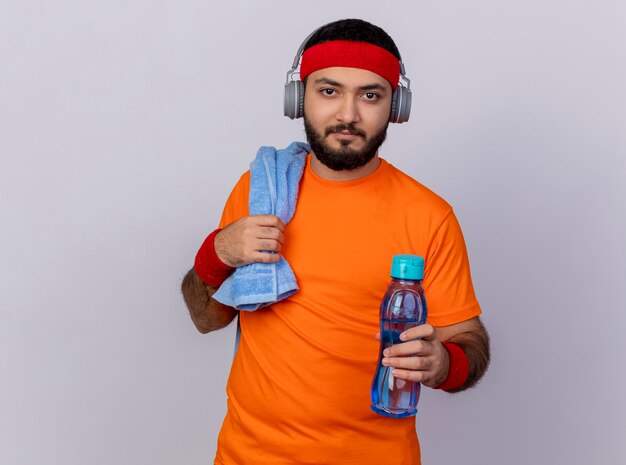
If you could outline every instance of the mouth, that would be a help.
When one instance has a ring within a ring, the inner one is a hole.
[[[351,140],[355,139],[360,136],[352,132],[348,131],[341,131],[337,132],[332,133],[338,138],[342,140]]]
[[[365,140],[366,136],[363,131],[355,127],[351,127],[347,125],[340,125],[332,128],[328,128],[326,132],[327,136],[334,135],[334,138],[343,144],[351,143],[359,138]]]

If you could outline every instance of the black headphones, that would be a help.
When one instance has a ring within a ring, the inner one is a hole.
[[[298,68],[304,48],[311,36],[321,28],[321,26],[311,33],[303,42],[300,46],[295,57],[291,68],[287,73],[284,97],[284,115],[292,119],[299,118],[304,115],[304,83],[299,79],[295,80],[294,75],[299,73]],[[393,94],[389,121],[393,123],[403,123],[408,121],[410,113],[412,96],[410,88],[410,81],[405,75],[405,70],[402,62],[400,59],[400,80]]]

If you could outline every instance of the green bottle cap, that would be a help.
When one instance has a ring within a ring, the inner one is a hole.
[[[421,256],[406,254],[400,254],[393,257],[391,272],[391,277],[397,279],[422,280],[424,275],[424,260]]]

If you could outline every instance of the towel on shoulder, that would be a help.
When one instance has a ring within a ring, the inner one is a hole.
[[[273,147],[261,147],[250,167],[249,215],[266,214],[276,215],[286,224],[292,219],[297,202],[299,185],[306,161],[306,156],[310,151],[310,147],[302,142],[294,142],[285,148],[277,150]],[[281,257],[280,261],[273,263],[254,263],[239,267],[224,282],[212,297],[222,303],[238,310],[251,311],[287,298],[299,289],[294,273],[285,259]]]

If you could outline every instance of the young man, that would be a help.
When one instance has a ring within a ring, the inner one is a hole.
[[[321,27],[305,42],[299,74],[304,81],[304,124],[311,149],[300,183],[295,215],[287,225],[274,215],[248,215],[249,173],[244,174],[228,199],[219,229],[211,233],[198,252],[195,265],[183,280],[183,295],[197,329],[203,334],[226,326],[239,314],[241,337],[227,384],[228,410],[219,438],[216,464],[334,464],[420,464],[420,452],[413,418],[388,418],[371,412],[369,395],[378,355],[379,304],[388,283],[392,256],[402,252],[425,257],[424,288],[429,307],[429,323],[406,331],[400,343],[387,350],[383,363],[394,368],[394,377],[453,392],[464,390],[478,382],[489,362],[488,336],[478,317],[481,311],[473,290],[466,251],[460,228],[449,204],[378,156],[391,116],[398,112],[393,101],[400,79],[400,55],[392,39],[381,28],[360,20],[342,20]],[[288,298],[252,312],[238,312],[211,297],[232,269],[256,262],[276,262],[283,256],[296,274],[299,290]]]

